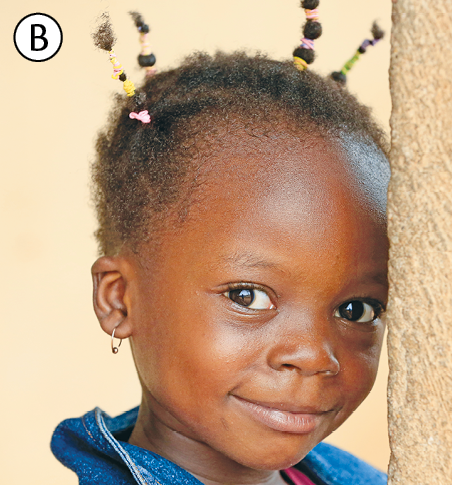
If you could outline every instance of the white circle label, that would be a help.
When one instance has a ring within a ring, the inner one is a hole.
[[[52,17],[46,14],[40,13],[34,13],[28,15],[20,20],[15,29],[14,34],[14,41],[17,51],[25,58],[34,62],[42,62],[50,59],[56,55],[60,49],[63,41],[63,36],[61,28],[57,21]]]

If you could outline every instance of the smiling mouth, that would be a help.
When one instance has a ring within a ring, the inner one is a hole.
[[[324,419],[326,415],[331,414],[334,410],[320,411],[310,408],[298,408],[294,406],[283,404],[264,403],[247,400],[237,396],[232,395],[248,415],[268,427],[274,430],[288,433],[305,434],[313,432],[320,424]]]

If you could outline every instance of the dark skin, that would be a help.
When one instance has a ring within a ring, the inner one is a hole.
[[[118,257],[101,257],[93,266],[95,310],[104,331],[119,338],[129,338],[143,391],[142,404],[130,443],[157,453],[185,468],[206,485],[230,484],[279,485],[286,483],[278,471],[298,463],[309,451],[345,421],[371,391],[376,375],[384,331],[384,320],[380,316],[387,300],[387,241],[384,214],[385,189],[378,171],[360,171],[337,140],[288,130],[269,138],[231,135],[218,150],[206,157],[198,175],[204,182],[196,192],[186,221],[167,228],[161,235],[159,249],[143,246],[137,255],[125,248]],[[296,423],[281,430],[275,416],[284,415]],[[270,421],[262,421],[250,407],[270,412]],[[244,160],[251,162],[244,171]]]

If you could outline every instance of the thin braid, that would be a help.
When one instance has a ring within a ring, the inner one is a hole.
[[[369,46],[374,46],[384,37],[385,33],[378,25],[377,22],[374,22],[371,31],[373,38],[372,40],[366,39],[364,40],[355,53],[353,57],[346,62],[340,71],[333,72],[331,75],[332,79],[341,84],[346,85],[346,79],[347,74],[352,68],[355,64],[366,51]]]
[[[301,45],[293,51],[294,63],[298,70],[306,70],[311,63],[315,60],[314,44],[314,40],[319,38],[322,33],[322,27],[318,20],[319,20],[318,10],[319,0],[301,0],[301,8],[305,9],[306,19],[303,29],[303,33],[304,37],[301,40]]]
[[[150,29],[149,25],[145,23],[144,19],[140,13],[134,11],[128,12],[132,17],[137,28],[139,33],[139,40],[141,47],[141,51],[138,57],[138,64],[145,69],[146,75],[148,77],[153,75],[156,73],[156,69],[153,67],[156,62],[156,56],[152,53],[149,40],[149,35]]]
[[[112,79],[118,79],[123,82],[123,87],[126,92],[128,97],[134,96],[135,92],[135,87],[132,81],[129,80],[121,65],[117,59],[115,52],[113,49],[117,39],[112,28],[110,18],[108,13],[103,13],[100,17],[101,24],[98,28],[92,35],[94,43],[97,47],[108,52],[110,57],[110,60],[113,65],[113,71]]]

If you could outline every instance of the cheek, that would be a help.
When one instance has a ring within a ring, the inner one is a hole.
[[[240,327],[230,324],[220,317],[216,305],[191,305],[187,303],[182,307],[172,304],[170,312],[155,307],[152,313],[153,317],[144,322],[145,311],[140,319],[140,324],[133,337],[134,358],[143,386],[160,402],[183,413],[190,413],[193,418],[208,407],[217,405],[226,399],[230,391],[239,384],[246,371],[259,353],[259,345],[256,339],[251,339],[249,333],[240,331]]]
[[[349,417],[352,412],[360,405],[370,392],[374,384],[376,378],[384,333],[384,325],[382,324],[370,335],[356,335],[353,341],[344,341],[343,351],[340,357],[341,368],[340,379],[340,383],[344,406],[338,417],[340,421],[336,426],[338,426]]]

